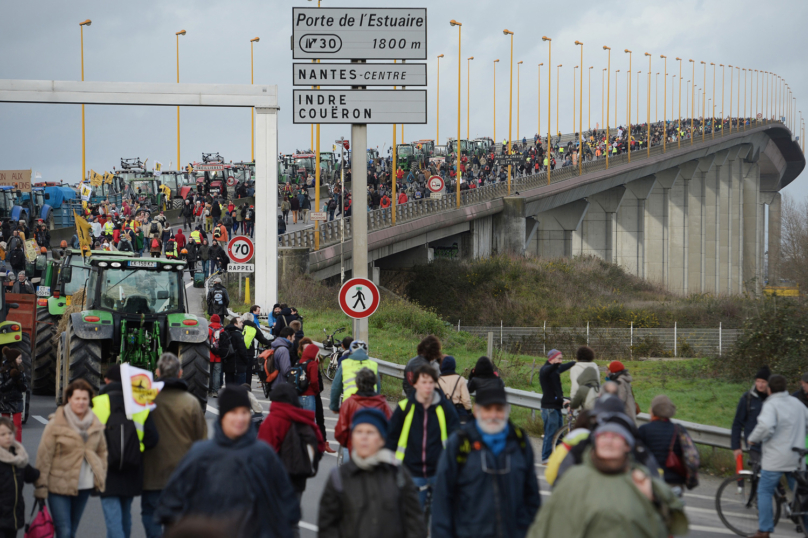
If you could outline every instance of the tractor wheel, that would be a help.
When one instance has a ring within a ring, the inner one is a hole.
[[[64,382],[65,374],[64,375],[66,359],[65,353],[66,345],[66,332],[57,335],[56,339],[57,345],[56,356],[55,379],[55,403],[58,407],[63,404],[63,396],[66,385]]]
[[[57,317],[51,316],[47,307],[42,307],[37,310],[37,337],[36,354],[33,365],[32,386],[34,395],[51,395],[55,393],[56,357],[57,340],[56,335]]]
[[[172,201],[172,208],[175,209],[181,209],[183,205],[184,201],[182,198],[174,198]]]
[[[182,377],[187,383],[189,392],[198,398],[204,409],[206,407],[210,376],[210,350],[206,343],[194,344],[185,344],[180,344],[178,356],[180,360],[183,372]]]
[[[83,379],[90,383],[96,395],[101,387],[101,348],[100,341],[83,339],[76,335],[73,329],[72,320],[68,324],[65,344],[67,348],[65,352],[68,373],[65,386],[76,379]]]
[[[21,340],[7,345],[5,347],[16,349],[20,351],[22,355],[23,366],[25,375],[29,381],[31,378],[32,372],[31,343],[30,336],[25,333],[21,333]],[[22,421],[24,424],[27,420],[30,412],[31,388],[23,395],[24,401],[24,407],[22,415]]]

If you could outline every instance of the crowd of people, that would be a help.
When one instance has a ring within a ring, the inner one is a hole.
[[[346,337],[331,391],[329,409],[339,416],[333,435],[340,444],[341,463],[330,471],[320,496],[317,525],[320,536],[480,537],[613,536],[664,537],[688,533],[682,493],[698,485],[699,455],[685,427],[672,421],[677,407],[665,394],[657,395],[650,404],[650,421],[638,427],[631,375],[621,362],[612,360],[603,379],[593,350],[583,345],[569,362],[554,348],[540,370],[544,440],[540,459],[535,459],[529,434],[513,422],[503,380],[490,358],[481,356],[466,377],[435,335],[425,337],[406,366],[401,387],[404,398],[392,406],[382,394],[377,362],[370,359],[367,342]],[[99,394],[84,380],[74,380],[46,426],[33,465],[20,442],[20,405],[26,382],[18,352],[5,348],[0,380],[0,466],[0,516],[0,532],[14,537],[26,518],[21,494],[24,483],[34,483],[37,502],[46,500],[59,538],[75,536],[84,510],[92,495],[99,495],[109,537],[131,535],[133,498],[141,497],[141,521],[147,536],[297,536],[302,513],[301,499],[325,452],[335,451],[327,444],[321,395],[323,391],[319,347],[303,333],[303,317],[290,305],[275,304],[265,320],[258,305],[240,317],[209,301],[211,362],[222,366],[211,370],[211,389],[219,405],[210,436],[203,408],[188,390],[178,357],[166,352],[159,359],[155,375],[163,384],[153,411],[125,416],[120,366],[110,366]],[[741,397],[733,427],[733,445],[740,452],[742,435],[750,447],[749,460],[761,466],[759,538],[767,538],[773,529],[770,499],[781,476],[800,467],[792,446],[803,446],[808,425],[808,373],[801,380],[801,389],[789,396],[786,379],[763,368],[758,372],[753,388]],[[257,364],[277,374],[269,380],[271,406],[267,414],[250,390]],[[540,462],[553,493],[542,502],[535,466]],[[567,434],[556,440],[565,409],[571,423]],[[561,375],[570,372],[571,391],[565,397]]]

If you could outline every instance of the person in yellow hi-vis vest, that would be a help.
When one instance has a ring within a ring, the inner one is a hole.
[[[445,447],[449,435],[460,428],[460,423],[453,405],[437,390],[438,374],[432,366],[425,364],[413,371],[413,386],[415,390],[406,400],[402,400],[395,409],[390,421],[386,444],[386,448],[395,452],[396,459],[403,463],[412,476],[413,481],[419,489],[419,500],[424,508],[428,495],[428,491],[434,486],[438,462]]]
[[[142,476],[143,452],[156,446],[159,439],[158,430],[148,410],[134,414],[131,420],[126,418],[120,365],[115,364],[110,366],[105,375],[105,384],[93,401],[93,412],[106,427],[105,434],[107,445],[108,466],[105,491],[100,494],[108,535],[115,536],[128,536],[131,530],[131,506],[134,497],[142,495]]]
[[[367,343],[361,340],[354,340],[351,344],[349,350],[349,355],[342,360],[334,377],[331,388],[331,397],[329,407],[332,412],[339,413],[341,402],[348,399],[352,395],[357,392],[356,379],[357,373],[363,368],[367,367],[378,377],[378,364],[369,358]],[[380,391],[380,383],[377,383],[375,390],[378,394]]]

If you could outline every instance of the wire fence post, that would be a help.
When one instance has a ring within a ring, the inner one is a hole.
[[[675,321],[674,330],[674,356],[677,357],[677,324]]]
[[[545,357],[547,353],[546,348],[546,320],[544,321],[543,336],[543,354]]]
[[[501,323],[500,340],[500,349],[502,349],[503,343],[503,322],[501,319]]]
[[[586,343],[588,347],[589,345],[589,322],[587,322],[586,333]]]
[[[633,320],[630,325],[630,356],[634,357],[633,356]]]
[[[720,321],[719,326],[719,358],[722,354],[722,324]]]
[[[460,320],[458,320],[457,332],[460,332]]]

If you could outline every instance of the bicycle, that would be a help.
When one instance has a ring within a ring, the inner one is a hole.
[[[554,448],[561,444],[566,435],[572,430],[578,414],[578,410],[572,410],[567,407],[566,422],[553,436],[553,448]],[[565,400],[565,404],[569,402]]]
[[[431,506],[433,495],[433,486],[429,484],[425,484],[424,486],[420,486],[418,489],[419,492],[426,491],[426,498],[423,509],[424,513],[424,517],[428,532],[431,532]]]
[[[726,527],[739,536],[749,536],[758,531],[758,505],[757,490],[760,478],[761,465],[756,463],[752,471],[745,470],[726,480],[719,486],[716,495],[716,508],[719,518]],[[808,518],[808,471],[798,470],[793,473],[796,485],[792,500],[788,501],[785,489],[781,483],[777,485],[773,498],[773,521],[776,528],[782,512],[797,526],[797,531],[808,537],[808,526],[804,523]],[[793,448],[792,450],[800,454],[801,460],[808,453],[807,449]]]
[[[326,351],[329,358],[327,365],[324,364],[324,361],[321,361],[321,368],[324,376],[331,381],[333,381],[339,366],[339,359],[343,352],[344,351],[340,342],[335,343],[334,336],[339,333],[344,332],[346,328],[339,328],[330,335],[327,335],[323,344],[323,350]],[[327,329],[322,330],[327,334]]]

